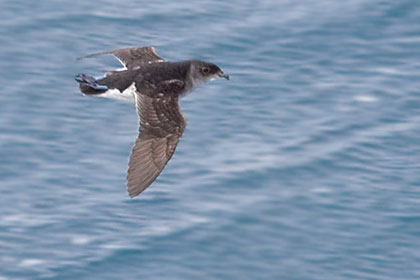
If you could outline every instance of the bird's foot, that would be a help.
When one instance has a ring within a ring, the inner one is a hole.
[[[105,85],[102,85],[98,84],[98,82],[94,77],[84,74],[79,74],[75,76],[75,80],[82,86],[86,86],[96,91],[101,91],[101,92],[109,90],[107,89],[109,88]]]

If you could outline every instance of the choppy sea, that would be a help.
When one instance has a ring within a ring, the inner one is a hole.
[[[420,278],[420,6],[417,0],[386,1],[366,0],[338,1],[329,0],[205,1],[64,1],[0,0],[0,279],[295,279],[334,280],[349,279],[412,280]],[[82,96],[73,77],[81,72],[99,76],[119,66],[118,61],[109,56],[76,61],[77,57],[93,52],[124,47],[153,45],[161,57],[174,61],[194,58],[214,62],[232,77],[230,81],[218,80],[201,87],[180,101],[188,125],[174,156],[159,178],[139,197],[130,200],[126,191],[125,180],[129,154],[138,132],[138,119],[133,105],[116,101]]]

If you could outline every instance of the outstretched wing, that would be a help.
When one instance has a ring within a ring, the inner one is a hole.
[[[156,50],[152,47],[135,47],[133,48],[126,48],[114,50],[100,52],[87,55],[79,58],[80,59],[86,58],[98,55],[105,54],[111,54],[117,58],[121,63],[124,66],[128,69],[131,69],[135,67],[150,63],[161,62],[164,60],[156,54]]]
[[[131,154],[127,176],[127,184],[130,197],[136,196],[146,189],[157,177],[165,167],[175,151],[176,147],[183,132],[186,124],[178,105],[178,94],[166,94],[158,93],[154,95],[147,95],[136,91],[135,97],[136,101],[136,108],[140,118],[140,133]]]

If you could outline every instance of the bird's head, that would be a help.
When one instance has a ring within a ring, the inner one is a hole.
[[[196,60],[191,62],[190,76],[194,87],[195,87],[212,80],[214,80],[218,78],[224,78],[228,80],[229,80],[229,75],[225,74],[218,66],[212,63],[208,62],[200,61]]]

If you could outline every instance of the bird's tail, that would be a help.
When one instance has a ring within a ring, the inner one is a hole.
[[[93,77],[86,74],[79,74],[75,76],[75,80],[79,83],[81,91],[85,94],[99,94],[104,92],[108,90],[108,88],[106,85],[102,85],[98,83],[98,80]]]

